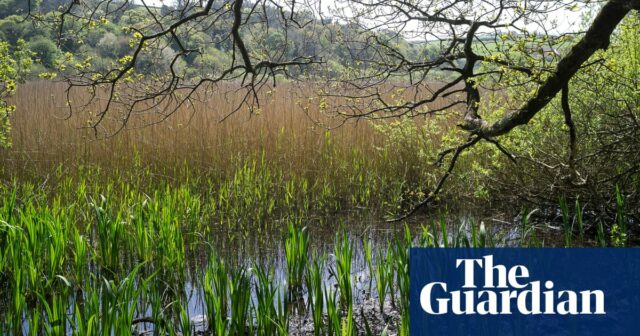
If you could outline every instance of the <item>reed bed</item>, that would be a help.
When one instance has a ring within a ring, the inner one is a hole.
[[[149,178],[144,187],[149,187],[160,181],[172,181],[176,184],[198,182],[199,191],[212,190],[218,195],[216,211],[220,214],[245,213],[245,221],[260,222],[277,212],[279,204],[274,204],[274,199],[281,200],[287,212],[303,212],[312,207],[326,213],[355,207],[377,209],[394,216],[404,205],[422,199],[438,170],[432,165],[441,141],[440,136],[421,130],[425,120],[403,120],[375,122],[335,119],[323,112],[322,103],[308,97],[313,93],[311,87],[296,88],[288,84],[263,92],[260,110],[252,113],[241,110],[227,117],[235,108],[240,93],[201,93],[207,98],[182,107],[161,123],[154,124],[153,112],[134,114],[127,127],[112,135],[119,125],[117,118],[124,112],[116,107],[97,130],[86,128],[92,110],[96,112],[103,103],[99,100],[83,112],[67,115],[65,85],[42,81],[25,83],[14,98],[19,109],[12,117],[12,132],[13,146],[9,149],[0,149],[0,178],[8,185],[13,178],[38,184],[58,182],[53,176],[80,176],[90,174],[92,182],[104,181],[125,175],[136,180],[136,174]],[[89,100],[89,94],[83,91],[71,91],[71,103],[81,105]],[[433,119],[431,127],[448,123],[445,119]]]
[[[120,126],[116,118],[124,112],[116,107],[97,131],[86,127],[92,110],[99,110],[99,101],[86,111],[67,115],[65,85],[42,81],[24,84],[13,99],[20,110],[12,115],[12,130],[13,148],[3,153],[6,168],[19,169],[33,165],[41,171],[50,171],[62,163],[67,167],[88,165],[111,169],[129,167],[131,162],[137,161],[160,168],[168,168],[187,163],[192,170],[216,170],[220,173],[236,170],[231,164],[240,157],[265,155],[271,165],[278,165],[286,171],[313,171],[319,169],[318,162],[329,154],[336,155],[336,151],[367,150],[373,148],[372,144],[379,143],[379,138],[371,128],[364,124],[350,123],[329,131],[324,126],[331,127],[342,121],[321,116],[319,104],[291,92],[294,88],[285,84],[264,94],[259,112],[250,113],[243,109],[225,119],[236,107],[236,101],[242,94],[207,93],[206,101],[197,101],[181,108],[164,122],[155,124],[154,114],[150,112],[132,117],[127,127],[115,135],[108,136]],[[72,104],[81,104],[89,99],[88,93],[77,91],[71,96]]]

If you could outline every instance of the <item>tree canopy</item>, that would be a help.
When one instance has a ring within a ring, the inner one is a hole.
[[[19,40],[14,48],[6,42],[0,40],[0,147],[6,147],[11,144],[11,140],[9,136],[10,126],[10,115],[15,109],[15,105],[9,104],[6,100],[15,93],[16,89],[17,83],[25,78],[32,63],[32,53],[27,49],[24,41]]]

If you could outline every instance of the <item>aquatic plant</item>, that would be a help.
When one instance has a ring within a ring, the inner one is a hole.
[[[272,267],[268,267],[261,265],[255,265],[252,270],[255,276],[255,295],[256,299],[253,308],[256,324],[256,331],[258,336],[277,335],[287,335],[289,320],[289,310],[287,306],[287,300],[281,300],[279,284],[274,281],[274,272]]]
[[[580,204],[579,199],[580,198],[576,198],[575,207],[575,219],[577,223],[579,234],[580,241],[584,241],[585,235],[585,230],[583,220],[583,210]]]
[[[223,260],[217,257],[213,256],[209,261],[207,268],[204,274],[204,278],[202,283],[204,295],[204,299],[209,327],[216,335],[226,335],[227,331],[228,292],[229,280],[226,266]]]
[[[332,336],[336,336],[341,335],[341,325],[342,321],[336,293],[330,286],[326,286],[324,292],[325,302],[327,318],[327,325],[326,334]]]
[[[351,271],[353,252],[353,244],[345,233],[336,235],[336,241],[334,250],[335,264],[330,270],[331,275],[336,279],[339,290],[340,304],[342,310],[346,311],[353,305],[352,284]]]
[[[323,279],[322,277],[325,264],[324,256],[317,256],[314,252],[309,265],[306,278],[307,280],[308,300],[311,307],[311,314],[314,327],[314,335],[317,336],[323,335],[324,325],[324,302]]]
[[[377,261],[373,276],[375,279],[377,296],[378,300],[380,313],[384,315],[384,305],[387,293],[392,292],[393,279],[395,274],[394,267],[394,263],[393,259],[394,255],[389,245],[387,244],[386,253],[383,253],[382,249],[378,249]]]
[[[284,244],[284,249],[287,265],[288,287],[289,293],[292,298],[297,298],[301,295],[304,278],[308,260],[309,235],[306,227],[299,229],[293,221],[288,221],[288,234]]]
[[[230,312],[229,331],[230,335],[244,335],[248,332],[253,331],[253,325],[250,317],[251,286],[250,276],[245,268],[240,266],[232,270],[229,277]]]

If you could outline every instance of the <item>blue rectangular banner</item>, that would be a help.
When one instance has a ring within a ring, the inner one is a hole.
[[[542,248],[538,249],[514,248],[476,249],[448,248],[412,248],[410,256],[410,325],[411,335],[537,335],[640,335],[640,249],[578,249]]]

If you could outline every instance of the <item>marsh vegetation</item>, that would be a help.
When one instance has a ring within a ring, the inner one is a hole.
[[[233,118],[219,124],[215,114],[203,113],[215,107],[224,115],[224,101],[208,102],[155,126],[128,129],[100,140],[77,119],[65,120],[50,111],[63,87],[45,82],[27,83],[14,102],[25,109],[13,119],[13,147],[2,151],[3,175],[1,223],[2,331],[7,334],[123,334],[128,333],[237,335],[312,334],[317,335],[408,334],[408,249],[412,246],[437,246],[441,247],[622,245],[632,243],[634,217],[626,217],[626,200],[620,189],[612,190],[615,224],[597,216],[575,197],[559,197],[552,206],[525,209],[532,203],[510,203],[506,208],[493,203],[490,213],[481,209],[493,201],[482,191],[494,175],[516,174],[506,161],[490,170],[478,170],[490,149],[462,158],[459,167],[473,174],[456,174],[438,204],[423,214],[400,223],[385,222],[421,199],[437,169],[428,158],[435,156],[454,133],[441,132],[448,119],[349,123],[330,131],[317,124],[318,109],[296,114],[298,103],[283,90],[273,91],[271,103],[249,119]]]
[[[0,67],[0,333],[11,335],[409,335],[409,251],[412,246],[443,247],[637,246],[640,218],[640,29],[637,0],[610,0],[595,7],[579,2],[596,17],[584,32],[539,34],[522,28],[520,21],[548,28],[546,14],[574,10],[563,2],[542,2],[524,10],[507,0],[478,6],[455,0],[433,3],[443,9],[431,16],[430,2],[399,2],[409,17],[401,16],[393,0],[378,3],[392,14],[370,10],[367,0],[344,0],[366,20],[335,12],[336,21],[322,19],[314,6],[300,11],[293,2],[269,2],[180,1],[160,8],[125,0],[55,1],[15,6],[16,0],[0,0]],[[468,15],[484,9],[488,21],[477,21]]]

